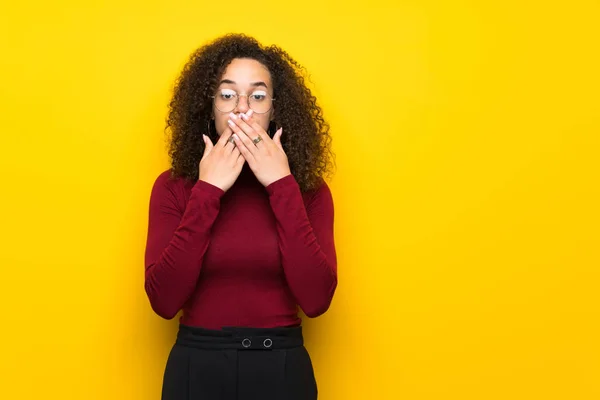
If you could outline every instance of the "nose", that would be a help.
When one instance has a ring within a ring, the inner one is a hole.
[[[249,106],[248,97],[244,95],[240,95],[238,98],[238,103],[235,110],[236,113],[245,113],[249,110]]]

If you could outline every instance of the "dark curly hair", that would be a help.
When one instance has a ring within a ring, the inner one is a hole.
[[[169,155],[171,159],[171,176],[194,180],[198,180],[198,166],[205,148],[201,134],[207,134],[214,143],[218,138],[216,132],[209,125],[212,112],[212,99],[222,75],[231,61],[236,58],[247,58],[256,60],[267,67],[271,74],[275,97],[274,119],[277,125],[284,128],[281,142],[288,159],[291,171],[303,192],[318,188],[323,180],[331,175],[334,156],[331,150],[331,137],[329,133],[329,124],[324,120],[322,112],[310,90],[305,84],[306,70],[285,51],[274,45],[264,47],[255,39],[243,34],[227,34],[199,48],[192,54],[175,83],[173,96],[169,106],[166,130],[170,133],[169,148]]]

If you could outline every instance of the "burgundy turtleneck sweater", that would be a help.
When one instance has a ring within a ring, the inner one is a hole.
[[[324,181],[318,189],[302,193],[293,175],[288,175],[264,188],[256,178],[246,163],[240,175],[232,187],[226,192],[202,180],[169,179],[170,171],[161,173],[153,185],[149,206],[149,221],[145,260],[145,289],[154,311],[163,318],[171,319],[183,308],[181,323],[211,329],[219,329],[225,326],[276,327],[300,324],[297,305],[310,317],[319,316],[328,309],[337,285],[337,267],[333,227],[334,209],[330,189]]]

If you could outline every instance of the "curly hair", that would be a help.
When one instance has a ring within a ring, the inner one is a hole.
[[[209,136],[214,143],[218,138],[216,132],[210,129],[209,123],[212,113],[212,99],[223,73],[232,60],[238,58],[254,59],[267,67],[271,74],[276,104],[274,111],[274,120],[283,130],[281,142],[288,159],[291,172],[298,183],[302,192],[317,189],[325,178],[330,176],[332,171],[334,155],[331,150],[331,140],[329,124],[324,120],[322,111],[311,91],[305,84],[306,70],[285,51],[274,45],[264,47],[257,40],[244,34],[227,34],[197,49],[189,58],[175,84],[172,98],[170,102],[166,130],[170,132],[169,153],[171,160],[171,176],[194,180],[198,180],[198,166],[203,154],[205,145],[202,139],[202,134]]]

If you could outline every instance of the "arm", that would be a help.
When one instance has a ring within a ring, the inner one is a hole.
[[[168,182],[168,173],[163,173],[156,181],[153,187],[150,200],[148,233],[145,255],[145,289],[153,309],[159,316],[171,320],[183,306],[195,289],[200,272],[204,256],[210,241],[210,230],[220,210],[220,199],[225,192],[221,189],[199,179],[193,187],[185,211],[179,206],[172,182]]]
[[[293,175],[288,175],[266,186],[271,206],[276,218],[279,243],[286,280],[298,304],[308,317],[316,317],[324,313],[330,306],[337,284],[337,264],[333,230],[334,213],[332,196],[329,188],[325,182],[311,197],[306,207],[300,189]]]

